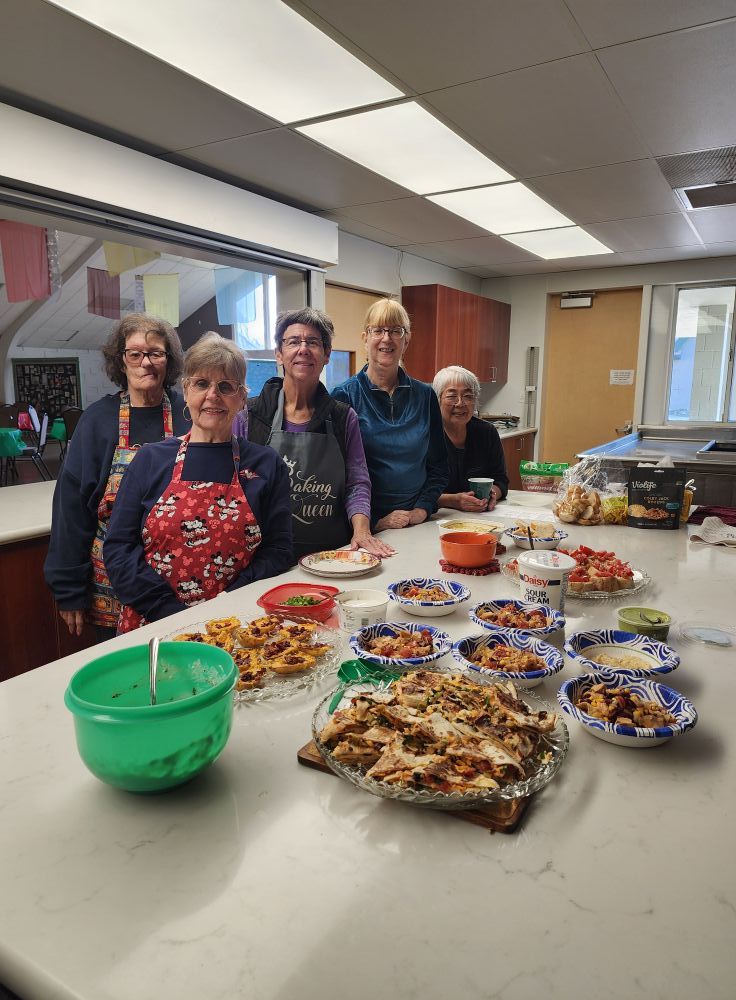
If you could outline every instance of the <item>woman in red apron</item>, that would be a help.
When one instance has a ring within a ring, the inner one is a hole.
[[[70,632],[80,636],[86,621],[96,627],[98,642],[115,635],[120,608],[105,572],[102,555],[103,544],[118,488],[134,455],[143,444],[186,433],[190,422],[184,417],[182,396],[172,388],[182,374],[183,354],[177,333],[167,322],[142,314],[130,314],[114,327],[103,349],[107,377],[122,388],[120,393],[105,396],[86,408],[77,426],[55,488],[50,544],[44,572],[62,617]]]
[[[184,397],[192,420],[192,431],[181,440],[165,441],[142,448],[129,467],[117,497],[104,548],[104,562],[113,588],[123,605],[118,632],[126,632],[243,585],[284,572],[292,563],[289,480],[286,468],[273,450],[231,436],[232,421],[245,402],[245,358],[234,344],[212,333],[203,335],[185,357]]]

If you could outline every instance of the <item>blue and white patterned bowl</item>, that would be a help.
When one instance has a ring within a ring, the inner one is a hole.
[[[409,614],[422,617],[437,617],[450,614],[470,597],[470,589],[459,583],[445,579],[413,578],[398,581],[389,585],[387,589],[390,598]],[[447,601],[437,602],[420,600],[403,596],[402,591],[413,586],[424,588],[439,586],[449,594]]]
[[[565,627],[565,617],[557,610],[545,605],[530,603],[508,598],[501,598],[494,601],[484,601],[473,606],[468,613],[471,620],[485,629],[493,631],[503,630],[513,632],[524,632],[537,637],[549,635]],[[541,610],[546,616],[549,622],[547,626],[538,629],[526,628],[526,629],[495,625],[478,616],[478,610],[495,612],[510,605],[517,611],[528,611]]]
[[[592,735],[602,740],[619,746],[642,747],[651,747],[662,743],[693,728],[697,721],[697,713],[692,703],[677,691],[648,678],[632,678],[626,673],[612,672],[604,676],[582,675],[564,682],[558,691],[557,698],[562,710],[577,721]],[[645,728],[609,723],[591,716],[577,708],[575,703],[581,695],[597,683],[602,683],[609,687],[625,687],[643,699],[653,701],[665,708],[676,717],[676,723],[665,727]]]
[[[371,663],[396,669],[411,669],[439,659],[450,651],[451,642],[448,634],[434,626],[412,623],[385,622],[366,626],[350,637],[350,646],[359,658]],[[424,657],[393,658],[370,652],[365,649],[365,644],[374,638],[396,636],[402,631],[415,632],[430,632],[433,642],[434,652]]]
[[[619,673],[630,678],[648,677],[668,673],[676,669],[680,663],[680,657],[672,648],[656,640],[646,636],[614,629],[602,629],[578,632],[571,635],[564,645],[566,653],[589,673],[597,675],[605,675],[611,672]],[[593,661],[591,656],[602,652],[618,656],[630,655],[646,661],[647,665],[639,668],[600,664]]]
[[[466,673],[474,673],[503,680],[511,680],[520,688],[531,688],[541,683],[543,679],[560,671],[565,663],[562,653],[549,644],[527,632],[495,629],[481,636],[472,636],[461,639],[452,645],[452,655]],[[504,645],[517,649],[530,652],[544,660],[545,668],[524,672],[514,672],[489,669],[471,661],[470,657],[479,646],[495,646]]]
[[[568,533],[557,528],[552,536],[544,538],[533,538],[534,548],[552,550],[557,548],[562,540],[568,537]],[[508,536],[518,548],[529,550],[532,548],[527,534],[518,531],[514,528],[509,528],[503,533]]]

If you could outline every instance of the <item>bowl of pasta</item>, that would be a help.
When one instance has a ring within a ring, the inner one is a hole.
[[[452,644],[452,655],[466,673],[491,676],[501,680],[510,680],[520,688],[537,687],[545,678],[561,671],[564,664],[564,656],[551,645],[528,633],[512,630],[493,630],[483,635],[463,638]]]
[[[633,678],[628,674],[613,671],[604,676],[582,675],[564,682],[558,691],[557,698],[562,710],[581,725],[587,732],[599,739],[616,745],[642,748],[656,746],[693,728],[697,721],[697,713],[690,701],[678,692],[649,678]]]
[[[368,662],[395,669],[410,669],[439,659],[451,651],[451,642],[447,633],[434,626],[415,623],[384,622],[366,626],[350,637],[350,646],[359,658]]]
[[[398,581],[389,585],[387,589],[390,598],[406,613],[421,617],[437,617],[451,614],[470,597],[470,590],[462,584],[450,580],[425,578],[413,578]]]
[[[529,633],[538,637],[550,635],[565,627],[565,618],[563,614],[547,605],[527,602],[506,598],[500,598],[493,601],[484,601],[473,606],[468,613],[471,620],[485,629],[492,630],[504,629]]]

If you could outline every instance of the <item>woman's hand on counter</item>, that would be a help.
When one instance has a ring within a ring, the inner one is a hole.
[[[85,614],[84,610],[77,610],[71,611],[59,610],[60,616],[66,625],[71,635],[81,636],[85,621]]]
[[[477,513],[485,511],[495,506],[495,498],[491,504],[486,500],[477,498],[471,491],[458,493],[441,495],[439,499],[439,506],[456,509],[467,512]]]
[[[394,555],[396,550],[386,543],[371,533],[369,519],[364,515],[356,515],[352,518],[353,530],[353,536],[350,545],[351,550],[362,549],[381,558],[388,557]]]

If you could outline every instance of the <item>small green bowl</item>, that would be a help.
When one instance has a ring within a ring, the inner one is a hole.
[[[227,651],[203,643],[169,642],[160,644],[157,677],[157,705],[150,705],[148,645],[129,647],[91,661],[72,677],[63,699],[74,717],[77,748],[86,767],[103,782],[134,792],[158,792],[186,782],[212,763],[225,747],[231,729],[234,700],[232,694],[239,672]]]
[[[664,612],[654,609],[642,607],[623,607],[618,609],[618,626],[621,630],[643,635],[663,642],[667,639],[672,618]]]

